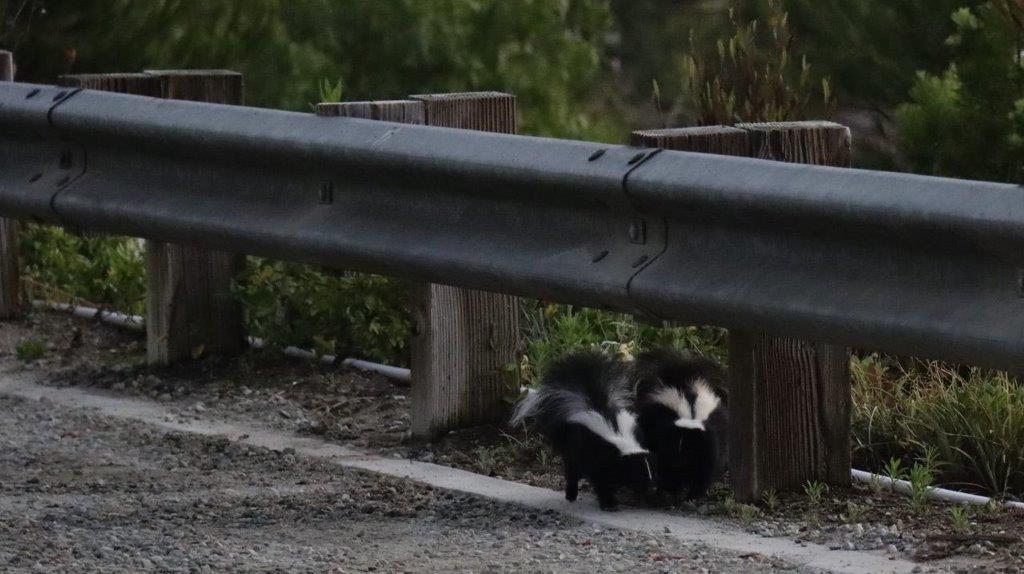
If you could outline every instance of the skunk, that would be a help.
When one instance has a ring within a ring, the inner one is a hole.
[[[532,391],[516,405],[511,422],[513,426],[521,424],[526,418],[530,417],[563,460],[566,500],[577,500],[579,479],[586,478],[593,487],[602,510],[613,510],[617,507],[616,492],[621,487],[629,487],[646,499],[653,485],[652,470],[648,460],[648,451],[641,446],[635,415],[631,409],[631,389],[628,371],[622,363],[597,353],[578,353],[561,358],[552,365],[536,391]]]
[[[670,350],[656,350],[640,354],[635,360],[633,376],[639,425],[642,431],[643,445],[654,459],[659,493],[677,496],[685,488],[689,499],[703,496],[712,482],[721,476],[728,458],[727,449],[728,417],[724,387],[726,380],[725,372],[717,363],[704,359],[690,359]]]

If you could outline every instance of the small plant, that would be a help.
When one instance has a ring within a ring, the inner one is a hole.
[[[849,524],[853,524],[863,522],[865,517],[867,514],[868,507],[865,505],[860,505],[852,501],[846,501],[846,512],[841,515],[842,522]]]
[[[337,82],[332,84],[330,80],[324,77],[318,85],[319,91],[319,102],[340,102],[343,92],[343,82],[342,78],[338,78]]]
[[[16,348],[16,355],[18,359],[24,362],[33,362],[42,358],[46,352],[46,344],[36,339],[27,339],[20,342]]]
[[[473,452],[473,457],[474,465],[480,474],[491,476],[495,474],[498,467],[498,458],[491,449],[484,447],[478,447]]]
[[[785,121],[816,115],[824,118],[835,110],[834,96],[828,78],[814,79],[807,58],[792,53],[792,34],[788,25],[788,14],[778,0],[768,0],[765,22],[754,20],[745,23],[738,20],[733,10],[728,11],[733,33],[730,37],[718,40],[715,52],[698,48],[692,31],[690,35],[690,51],[682,60],[683,94],[699,125],[731,124],[740,121],[752,122]]]
[[[894,481],[904,479],[906,475],[905,471],[902,467],[902,460],[893,456],[886,465],[885,472],[886,476],[887,476]]]
[[[820,506],[824,500],[824,496],[828,491],[828,487],[825,483],[818,481],[808,481],[804,487],[804,491],[812,505],[816,507]]]
[[[934,481],[934,475],[931,469],[925,464],[915,463],[910,471],[909,478],[911,493],[911,504],[915,512],[921,512],[927,501],[927,495]]]
[[[776,491],[774,488],[768,488],[762,494],[762,501],[767,509],[774,514],[780,503],[780,501]]]
[[[963,533],[969,531],[970,522],[966,508],[962,505],[957,505],[950,509],[950,514],[951,526],[956,532]]]
[[[738,510],[738,517],[745,526],[751,525],[757,518],[761,516],[761,511],[756,506],[745,504],[740,504]]]
[[[743,524],[748,525],[754,521],[761,514],[759,509],[756,506],[740,503],[731,496],[727,496],[721,503],[721,510],[727,515],[740,519]]]

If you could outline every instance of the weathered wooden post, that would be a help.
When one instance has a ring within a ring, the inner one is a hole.
[[[730,331],[730,476],[735,497],[742,500],[756,500],[765,489],[794,489],[811,480],[837,485],[848,485],[851,460],[850,428],[851,400],[848,348],[756,333]],[[679,150],[752,157],[797,163],[848,167],[850,163],[850,129],[830,122],[783,122],[642,131],[632,133],[633,144]]]
[[[518,305],[515,297],[432,284],[414,285],[413,302],[414,332],[411,344],[412,366],[412,432],[416,438],[430,438],[454,428],[500,420],[506,413],[504,398],[509,392],[506,366],[515,362],[518,348]],[[318,106],[318,115],[343,116],[506,133],[516,133],[516,109],[514,96],[494,92],[413,95],[410,100],[369,102],[326,103]]]
[[[166,366],[205,354],[234,355],[245,349],[244,328],[241,308],[230,293],[231,282],[244,265],[244,257],[237,254],[202,249],[195,246],[146,241],[147,278],[147,360],[151,366]],[[116,74],[82,74],[63,77],[63,84],[76,87],[167,98],[239,105],[243,103],[243,77],[240,73],[223,70],[171,70]]]
[[[150,365],[165,366],[205,354],[236,355],[245,349],[244,325],[241,307],[231,294],[232,281],[244,267],[245,257],[239,254],[203,249],[196,246],[147,241],[147,358]],[[168,70],[145,72],[159,78],[161,94],[163,98],[239,105],[243,104],[243,77],[240,73],[224,70]]]
[[[0,218],[0,319],[6,319],[18,316],[22,312],[21,298],[18,236],[20,225],[16,219]],[[0,50],[0,81],[13,81],[15,70],[14,58],[12,52]]]

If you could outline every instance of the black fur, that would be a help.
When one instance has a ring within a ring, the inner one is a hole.
[[[577,500],[579,480],[585,478],[592,486],[602,509],[611,510],[617,506],[616,493],[621,487],[629,487],[646,499],[653,485],[652,469],[645,453],[623,454],[621,450],[584,425],[570,421],[571,416],[590,410],[599,414],[618,432],[617,413],[623,409],[631,411],[632,393],[628,371],[622,363],[595,353],[579,353],[562,358],[552,365],[537,391],[520,402],[513,417],[513,425],[529,417],[563,460],[566,484],[565,495],[568,501]]]
[[[654,461],[659,493],[676,496],[685,490],[688,497],[695,498],[705,495],[708,488],[724,471],[728,457],[728,414],[726,404],[726,373],[717,363],[704,359],[687,358],[673,351],[657,350],[638,355],[634,368],[638,417],[645,448],[649,450]],[[720,399],[719,405],[704,424],[705,430],[679,428],[675,424],[677,413],[659,402],[653,401],[652,396],[664,387],[675,387],[693,404],[695,396],[693,386],[696,379],[703,379]]]

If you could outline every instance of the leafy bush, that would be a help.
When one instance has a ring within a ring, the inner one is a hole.
[[[903,101],[917,71],[922,70],[934,73],[948,65],[950,49],[943,43],[955,28],[947,16],[959,7],[983,5],[987,0],[848,0],[832,1],[810,0],[779,0],[790,16],[789,23],[798,44],[824,73],[834,79],[836,95],[845,102],[852,102],[874,109],[887,109]],[[741,0],[742,15],[764,19],[770,11],[767,0]]]
[[[551,362],[564,354],[579,350],[596,348],[628,356],[655,347],[667,347],[689,352],[699,356],[707,356],[721,360],[725,354],[725,330],[707,327],[686,327],[647,323],[633,316],[568,305],[547,304],[523,300],[523,333],[526,349],[520,368],[520,375],[528,383],[535,384]]]
[[[899,108],[897,118],[899,149],[906,168],[921,173],[989,180],[1015,181],[1024,156],[1024,76],[1020,48],[1024,35],[1024,8],[1009,0],[995,0],[973,9],[961,8],[952,15],[957,30],[947,41],[954,54],[952,64],[941,74],[919,73],[910,92],[910,101]]]
[[[955,369],[940,363],[918,363],[912,368],[902,367],[894,361],[876,355],[853,362],[854,388],[854,458],[856,463],[876,470],[885,467],[912,467],[911,461],[921,461],[935,468],[937,481],[949,485],[969,488],[997,496],[1024,496],[1024,388],[1005,374],[975,368]]]
[[[243,305],[249,333],[278,346],[294,345],[314,348],[325,354],[353,355],[396,364],[408,364],[407,340],[411,331],[408,285],[403,281],[365,274],[331,275],[306,266],[250,257],[245,274],[236,282],[234,292]]]
[[[32,362],[40,359],[46,354],[46,346],[44,342],[36,339],[27,339],[22,341],[17,345],[15,350],[17,359],[26,362]]]
[[[144,313],[146,287],[143,245],[137,240],[120,237],[84,237],[53,226],[27,225],[21,233],[20,244],[23,277],[29,298],[68,301],[77,299],[96,306],[106,306],[136,314]]]
[[[505,89],[520,98],[523,131],[542,135],[575,136],[623,133],[619,125],[609,127],[607,115],[581,104],[593,94],[612,23],[608,0],[449,0],[443,3],[414,0],[209,0],[197,3],[172,0],[46,0],[45,11],[13,24],[11,33],[25,39],[19,50],[19,70],[24,81],[52,83],[58,74],[73,72],[125,72],[151,68],[233,68],[246,74],[248,99],[254,105],[304,110],[317,98],[316,78],[343,78],[346,99],[398,99],[414,93]]]

